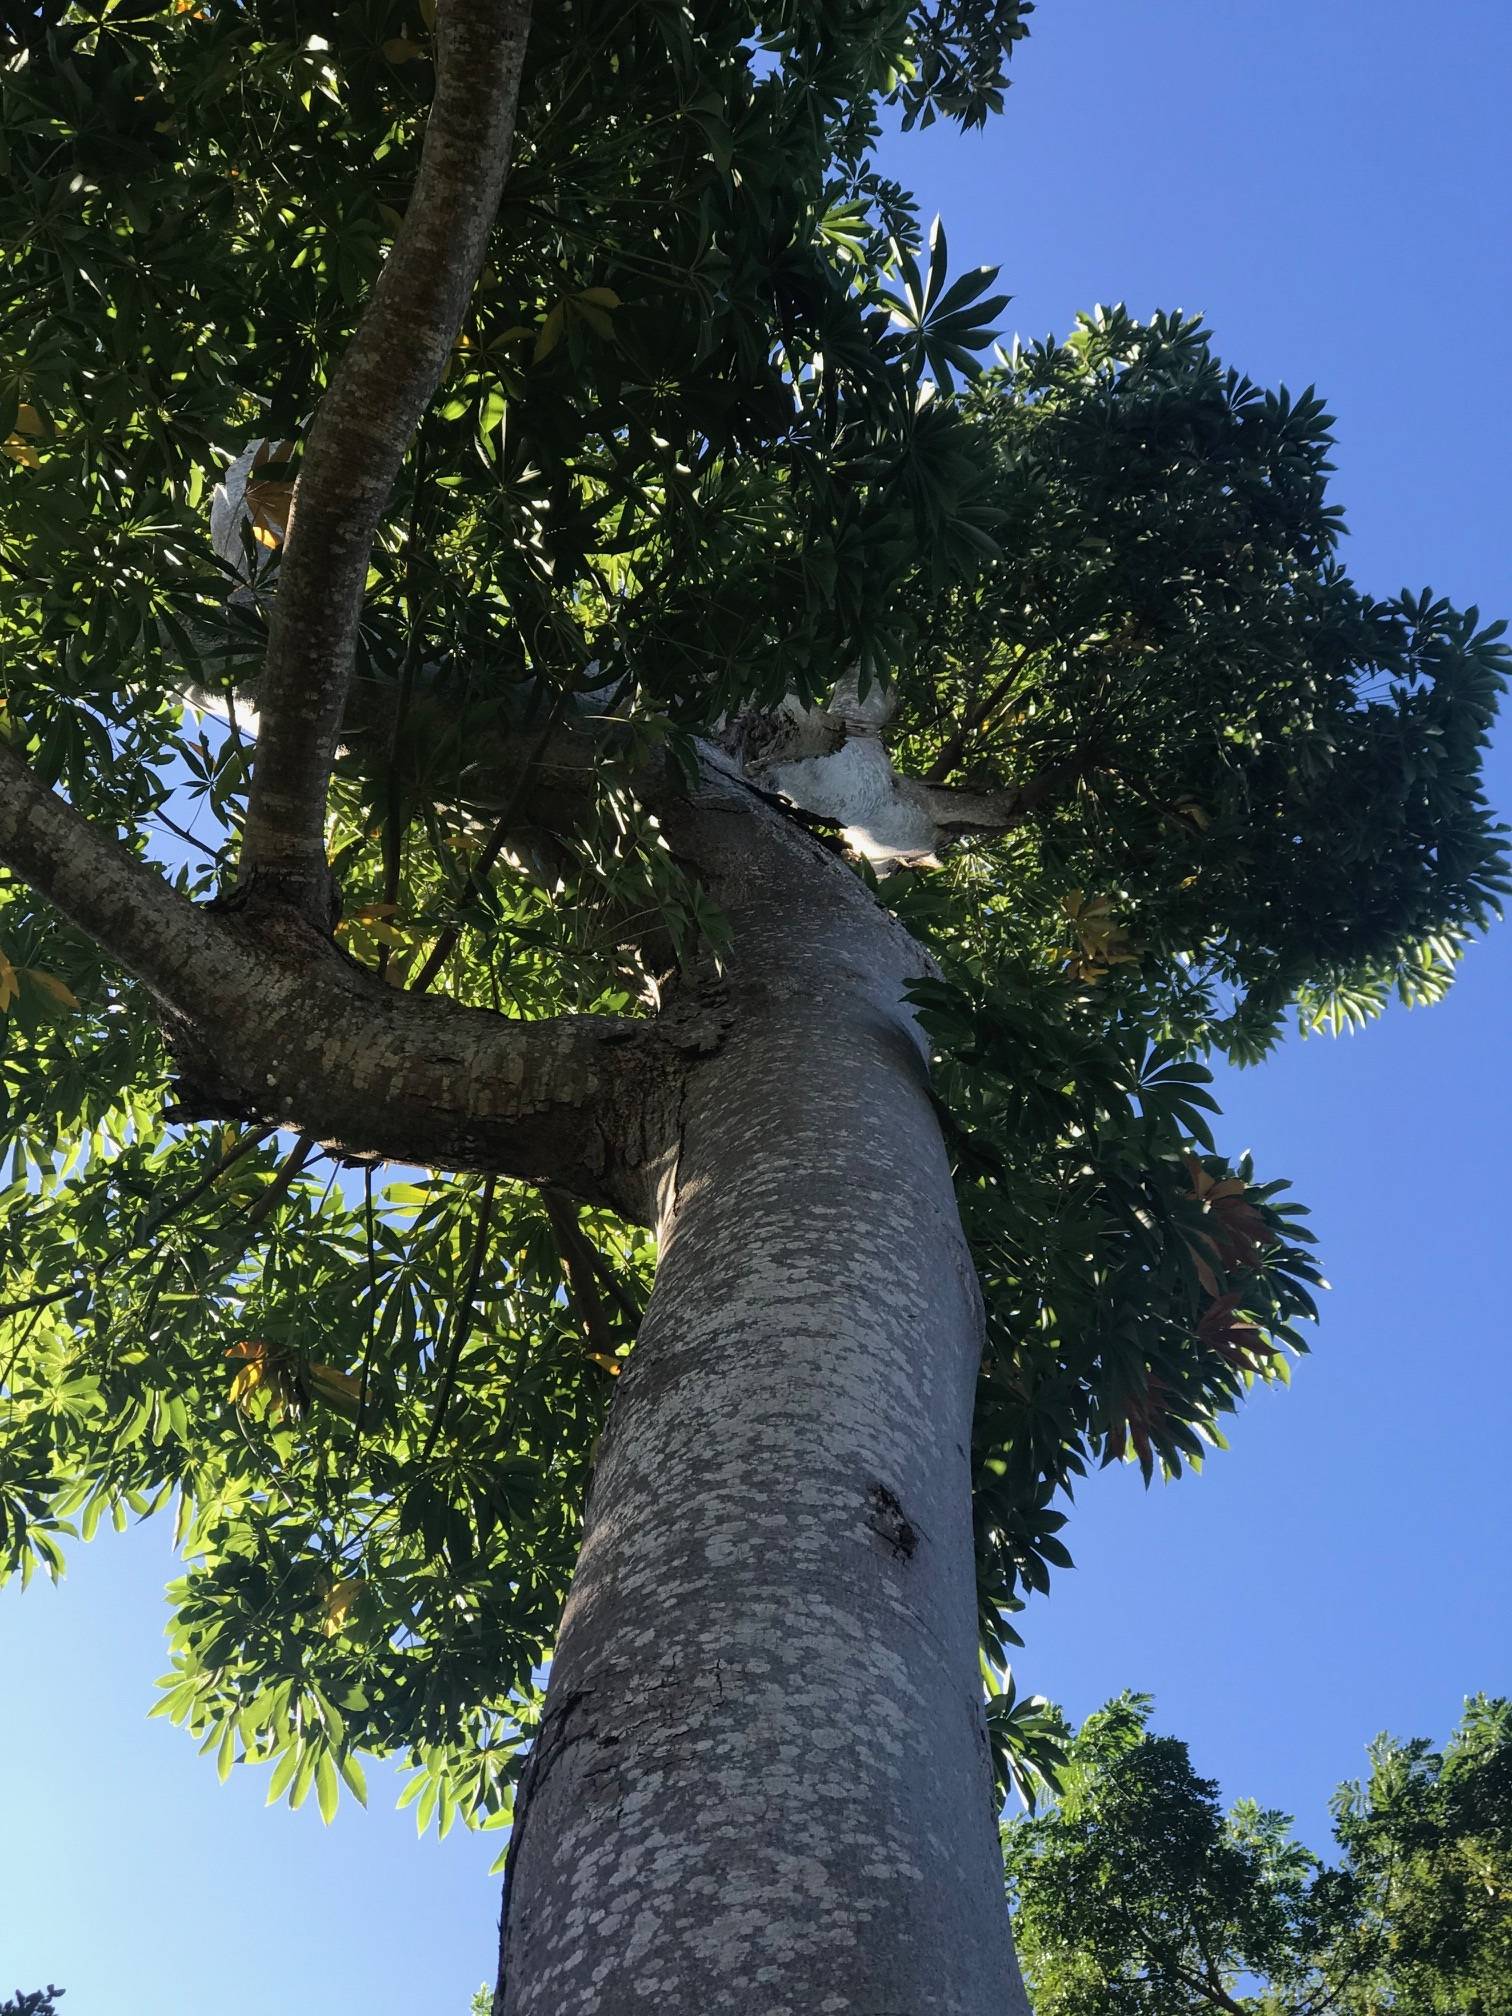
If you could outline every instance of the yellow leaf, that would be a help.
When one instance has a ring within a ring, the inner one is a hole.
[[[269,1361],[266,1343],[254,1340],[246,1340],[228,1348],[225,1354],[228,1358],[242,1361],[241,1368],[234,1376],[229,1391],[229,1398],[234,1405],[242,1407],[255,1391],[268,1382]]]
[[[355,1418],[361,1399],[361,1386],[357,1379],[328,1365],[312,1362],[307,1368],[306,1376],[309,1389],[313,1395],[349,1418]]]
[[[255,472],[287,463],[296,451],[298,443],[293,440],[263,441],[256,454],[245,486],[243,501],[248,514],[254,539],[265,548],[276,549],[287,539],[292,523],[296,494],[295,481],[287,476],[257,476]]]
[[[15,969],[3,951],[0,951],[0,1012],[6,1012],[19,993],[19,985]]]
[[[364,1577],[351,1577],[332,1584],[324,1594],[322,1606],[324,1613],[321,1628],[327,1638],[338,1636],[346,1627],[351,1613],[368,1585]]]
[[[42,438],[46,431],[45,425],[36,408],[28,403],[22,403],[18,409],[14,428],[19,434]]]
[[[387,39],[381,45],[383,55],[391,64],[398,65],[420,58],[424,53],[419,45],[406,36],[401,35]]]
[[[13,433],[0,444],[7,456],[12,460],[34,469],[40,466],[39,458],[35,450],[23,436]]]
[[[56,976],[38,969],[22,968],[21,973],[33,984],[38,987],[59,1005],[76,1011],[81,1007],[78,999],[63,981]]]
[[[614,1376],[619,1376],[622,1366],[620,1361],[606,1354],[590,1350],[584,1353],[588,1358],[602,1369]]]
[[[1068,963],[1068,970],[1075,979],[1095,985],[1117,964],[1139,964],[1140,951],[1125,929],[1111,915],[1109,899],[1105,896],[1089,898],[1078,888],[1063,896],[1061,907],[1072,924],[1078,944]]]

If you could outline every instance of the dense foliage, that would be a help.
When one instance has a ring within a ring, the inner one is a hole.
[[[1512,2005],[1512,1702],[1476,1696],[1442,1752],[1422,1741],[1375,1740],[1367,1779],[1340,1787],[1332,1802],[1338,1858],[1328,1865],[1293,1839],[1288,1816],[1245,1799],[1223,1814],[1215,1785],[1194,1772],[1184,1743],[1151,1734],[1149,1697],[1125,1695],[1089,1719],[1071,1740],[1062,1796],[1053,1810],[1009,1823],[1004,1840],[1018,1946],[1039,2016],[1341,2016],[1493,2016]]]
[[[1090,1462],[1192,1463],[1254,1379],[1281,1377],[1317,1279],[1294,1208],[1216,1147],[1203,1053],[1257,1060],[1293,1014],[1331,1028],[1438,994],[1502,884],[1477,768],[1507,660],[1499,630],[1425,593],[1372,602],[1341,571],[1324,409],[1226,371],[1196,321],[1099,311],[1065,340],[993,355],[993,274],[950,275],[947,243],[875,163],[883,118],[979,120],[998,108],[1027,5],[708,4],[575,2],[543,9],[532,33],[515,166],[451,374],[420,435],[371,566],[354,717],[329,833],[348,951],[390,978],[522,1017],[639,1009],[718,950],[723,929],[632,788],[647,755],[855,679],[894,687],[899,769],[1023,794],[1027,817],[877,891],[936,954],[942,978],[920,989],[990,1316],[976,1449],[985,1648],[1000,1666],[1014,1608],[1066,1561],[1057,1499]],[[563,1197],[474,1177],[339,1168],[310,1142],[173,1121],[170,1056],[145,994],[19,882],[0,880],[4,1154],[0,1547],[7,1570],[60,1572],[67,1540],[171,1505],[184,1558],[161,1708],[218,1758],[268,1763],[271,1798],[363,1792],[359,1751],[408,1756],[419,1823],[503,1822],[572,1561],[595,1436],[650,1281],[647,1237]],[[228,886],[246,794],[245,735],[303,434],[408,196],[432,68],[425,6],[45,1],[2,44],[0,304],[11,339],[1,386],[4,734],[41,775],[203,898]],[[561,721],[614,715],[571,831],[520,832],[531,763]],[[992,1712],[1001,1762],[1025,1775],[1052,1755],[1053,1722],[1006,1691]],[[183,706],[189,686],[229,696],[229,730]]]

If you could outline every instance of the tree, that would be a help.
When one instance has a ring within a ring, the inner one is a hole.
[[[1193,1772],[1185,1743],[1150,1734],[1151,1699],[1127,1693],[1087,1720],[1069,1744],[1061,1798],[1049,1813],[1015,1819],[1004,1831],[1017,1941],[1040,2016],[1206,2016],[1378,2016],[1491,2016],[1512,2002],[1512,1702],[1474,1696],[1444,1750],[1382,1736],[1371,1746],[1369,1779],[1341,1787],[1332,1802],[1340,1861],[1331,1867],[1292,1839],[1289,1817],[1245,1799],[1223,1816],[1216,1785]]]
[[[996,115],[1027,5],[742,5],[530,8],[525,0],[199,5],[43,3],[8,32],[4,302],[23,339],[6,388],[6,709],[0,749],[0,986],[7,1084],[0,1533],[13,1572],[60,1571],[67,1537],[172,1505],[185,1561],[162,1711],[295,1804],[364,1795],[360,1754],[407,1755],[420,1820],[510,1826],[500,2006],[512,2016],[623,2005],[772,2010],[774,1995],[998,2012],[1013,1994],[990,1774],[1031,1774],[1055,1729],[1001,1680],[1016,1607],[1067,1561],[1057,1497],[1093,1462],[1192,1463],[1254,1380],[1282,1377],[1317,1278],[1295,1204],[1217,1151],[1204,1053],[1257,1060],[1295,1012],[1322,1027],[1436,995],[1494,904],[1505,862],[1477,777],[1507,655],[1493,626],[1426,593],[1375,602],[1342,572],[1322,402],[1264,391],[1218,362],[1198,322],[1109,311],[990,364],[992,273],[951,276],[946,239],[871,162],[879,120]]]
[[[0,2004],[0,2016],[56,2016],[56,2003],[65,1991],[50,1985],[47,1989],[28,1993],[18,1991],[16,1995]]]

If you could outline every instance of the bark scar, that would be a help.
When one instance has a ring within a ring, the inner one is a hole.
[[[916,1552],[920,1536],[912,1523],[908,1520],[896,1495],[880,1483],[873,1483],[868,1494],[868,1515],[866,1523],[869,1529],[888,1544],[895,1558],[910,1559]]]

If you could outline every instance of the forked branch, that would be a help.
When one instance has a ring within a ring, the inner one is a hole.
[[[296,1129],[340,1152],[515,1176],[644,1217],[652,1206],[639,1195],[647,1174],[623,1149],[626,1141],[644,1156],[657,1152],[655,1108],[663,1079],[657,1028],[606,1017],[566,1016],[528,1023],[385,986],[297,916],[279,930],[185,900],[160,874],[47,788],[14,749],[0,740],[0,857],[158,998],[187,1084],[180,1087],[184,1117],[225,1114]]]

